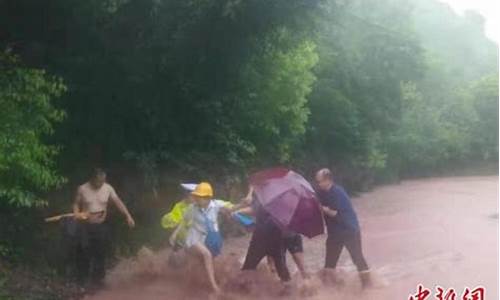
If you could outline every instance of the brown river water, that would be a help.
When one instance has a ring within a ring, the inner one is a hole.
[[[288,264],[294,275],[294,289],[288,299],[308,299],[315,300],[340,299],[407,300],[410,294],[415,294],[419,283],[433,292],[428,299],[436,299],[435,285],[456,290],[456,300],[461,299],[464,288],[485,287],[485,299],[498,299],[498,176],[478,176],[423,179],[404,181],[399,184],[378,187],[374,191],[352,198],[361,223],[364,253],[373,273],[375,289],[361,290],[356,271],[345,249],[339,263],[339,275],[345,280],[342,286],[323,283],[317,274],[323,266],[325,253],[324,246],[326,235],[309,240],[304,238],[305,259],[308,268],[314,275],[310,281],[304,283],[298,274],[292,260],[288,258]],[[196,261],[191,261],[184,268],[174,269],[167,264],[168,249],[154,253],[146,248],[141,249],[136,258],[125,260],[108,272],[106,288],[86,298],[94,300],[171,299],[277,299],[280,286],[276,277],[268,272],[263,262],[257,272],[243,274],[238,270],[246,252],[249,236],[225,240],[224,254],[216,259],[216,274],[224,292],[219,296],[211,295],[203,270]]]

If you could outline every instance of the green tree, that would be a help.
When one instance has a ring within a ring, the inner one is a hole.
[[[475,155],[482,159],[498,159],[499,133],[498,121],[499,97],[498,74],[488,75],[473,83],[470,89],[471,90],[473,106],[476,112],[479,117],[473,126],[472,133],[472,150]]]
[[[317,81],[310,98],[309,106],[311,110],[307,142],[307,146],[314,157],[316,162],[329,165],[338,165],[343,173],[352,173],[348,176],[356,177],[355,173],[373,174],[392,167],[391,163],[399,154],[393,146],[391,138],[400,125],[402,96],[399,83],[403,80],[416,80],[420,78],[424,69],[422,50],[411,25],[411,11],[409,5],[398,1],[352,1],[326,15],[321,25],[318,35],[319,64],[315,70]],[[388,15],[397,17],[388,19]]]
[[[0,55],[0,113],[0,200],[10,205],[27,207],[45,204],[38,193],[49,190],[60,185],[65,180],[55,171],[54,158],[58,151],[56,147],[45,143],[44,138],[53,133],[53,124],[63,120],[64,112],[54,106],[53,99],[59,97],[65,91],[65,87],[60,79],[46,75],[44,71],[25,67],[20,64],[15,57],[3,51]]]
[[[288,162],[292,151],[305,132],[305,125],[309,115],[309,110],[307,106],[307,97],[310,92],[315,79],[312,70],[318,59],[315,50],[315,45],[307,40],[299,43],[291,49],[282,49],[272,45],[281,39],[286,39],[290,33],[279,31],[273,34],[263,42],[259,41],[260,45],[252,58],[243,69],[241,76],[241,90],[234,100],[237,106],[236,112],[230,116],[229,124],[234,124],[239,137],[247,142],[255,148],[254,158],[266,159],[276,162]]]

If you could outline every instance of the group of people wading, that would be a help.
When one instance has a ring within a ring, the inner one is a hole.
[[[221,290],[216,280],[214,268],[214,259],[222,253],[222,238],[219,226],[219,214],[234,219],[235,215],[244,215],[253,217],[252,235],[241,270],[255,270],[262,259],[266,258],[270,270],[277,274],[283,284],[282,294],[286,295],[291,289],[291,276],[286,263],[286,252],[290,253],[302,277],[306,280],[311,277],[304,262],[304,252],[302,236],[279,225],[256,198],[254,188],[250,185],[248,194],[237,204],[215,198],[213,189],[210,183],[202,182],[195,184],[180,184],[185,193],[183,200],[177,202],[171,211],[162,217],[161,223],[163,227],[172,231],[169,240],[174,252],[183,250],[202,263],[213,291],[219,294]],[[106,223],[109,202],[113,203],[124,216],[129,228],[136,226],[134,219],[111,185],[106,182],[106,172],[101,169],[95,169],[89,181],[78,187],[73,206],[74,215],[79,224],[79,239],[76,256],[78,280],[82,283],[88,282],[101,286],[105,275],[106,246],[109,241],[108,231]],[[334,181],[332,172],[326,168],[318,171],[315,176],[316,186],[316,195],[320,205],[327,230],[325,261],[325,271],[335,277],[335,271],[342,249],[346,248],[359,273],[362,287],[366,288],[372,286],[369,267],[363,255],[359,222],[348,195],[344,189]]]

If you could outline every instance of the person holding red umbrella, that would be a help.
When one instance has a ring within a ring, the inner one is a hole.
[[[290,274],[285,261],[285,239],[287,231],[303,235],[310,238],[322,234],[324,229],[321,207],[317,199],[313,188],[300,174],[285,168],[272,168],[253,173],[249,181],[252,188],[253,203],[256,216],[256,223],[242,270],[254,270],[265,256],[272,258],[278,274],[284,286],[282,294],[287,295],[291,291]]]
[[[320,190],[318,194],[321,202],[327,229],[328,235],[326,243],[326,248],[325,269],[335,269],[342,250],[345,246],[358,270],[363,288],[371,287],[372,285],[369,267],[363,254],[362,249],[360,228],[356,213],[353,208],[349,197],[343,188],[334,182],[332,172],[325,168],[318,171],[315,179]]]
[[[283,247],[282,251],[286,252],[287,251],[290,253],[301,275],[305,279],[311,278],[306,269],[304,261],[302,236],[295,232],[286,230],[282,232],[283,243],[281,246]],[[249,215],[255,216],[255,212],[253,208],[258,204],[254,204],[251,202],[255,201],[253,193],[253,187],[249,186],[249,191],[246,197],[242,199],[242,201],[239,205],[240,209],[234,213],[240,212]],[[267,261],[269,269],[273,273],[277,273],[277,271],[274,260],[273,256],[267,256]]]
[[[290,273],[286,265],[284,247],[283,232],[279,225],[273,220],[271,216],[262,206],[259,201],[253,200],[251,203],[252,211],[255,215],[255,226],[243,265],[242,270],[255,270],[262,259],[267,256],[272,257],[278,275],[285,286],[285,289],[289,289],[288,283],[291,279]],[[249,194],[254,195],[251,191]]]

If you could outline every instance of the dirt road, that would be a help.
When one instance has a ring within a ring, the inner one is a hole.
[[[410,293],[415,293],[419,283],[432,290],[431,299],[435,299],[435,286],[439,285],[446,289],[454,288],[457,294],[456,299],[461,299],[465,287],[485,286],[486,299],[498,299],[498,176],[438,178],[406,181],[396,185],[383,186],[353,199],[362,227],[364,252],[376,276],[379,288],[361,292],[356,273],[347,253],[342,254],[340,268],[346,279],[345,287],[332,287],[321,284],[314,279],[307,289],[299,288],[291,298],[304,299],[366,299],[377,300],[408,299]],[[208,292],[203,285],[203,272],[194,266],[182,271],[166,270],[165,253],[152,254],[144,250],[138,260],[125,262],[110,273],[108,278],[111,286],[88,299],[207,299]],[[219,279],[228,286],[239,276],[238,263],[245,254],[248,237],[226,240],[224,257],[218,259]],[[263,269],[252,275],[255,282],[251,289],[243,292],[226,292],[220,299],[276,299],[272,285],[276,285],[275,279]],[[312,271],[319,271],[323,265],[325,235],[311,240],[305,240],[306,262]],[[300,293],[305,290],[313,294],[307,297]],[[297,278],[298,287],[302,284]]]

